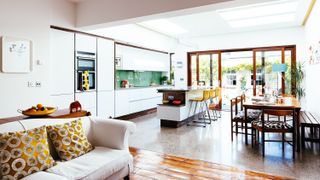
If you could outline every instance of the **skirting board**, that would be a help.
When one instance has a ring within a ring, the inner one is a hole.
[[[115,119],[128,120],[132,119],[146,115],[151,114],[157,112],[157,108],[151,108],[153,109],[149,109],[139,112],[130,114],[118,117],[115,117]]]

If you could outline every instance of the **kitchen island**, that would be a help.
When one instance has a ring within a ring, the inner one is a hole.
[[[187,123],[188,121],[189,120],[193,118],[194,114],[195,102],[191,108],[190,103],[189,99],[190,100],[196,97],[202,97],[203,95],[203,90],[210,89],[214,88],[212,87],[188,87],[186,88],[168,88],[158,89],[158,93],[162,93],[162,104],[157,105],[157,118],[159,118],[161,122],[161,126],[170,127],[174,127],[176,128],[181,126]],[[197,112],[199,112],[198,109]]]

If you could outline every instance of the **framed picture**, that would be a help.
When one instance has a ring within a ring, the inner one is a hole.
[[[32,69],[32,44],[30,40],[12,37],[2,37],[1,40],[1,71],[5,73],[29,73]]]

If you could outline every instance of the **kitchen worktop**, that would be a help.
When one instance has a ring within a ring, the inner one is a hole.
[[[116,91],[121,90],[127,90],[138,89],[153,88],[168,88],[173,87],[175,86],[167,85],[156,85],[154,86],[141,86],[126,88],[117,88]]]
[[[158,92],[184,92],[191,91],[202,90],[216,88],[212,86],[189,86],[185,88],[177,88],[173,87],[169,88],[162,88],[158,89]]]

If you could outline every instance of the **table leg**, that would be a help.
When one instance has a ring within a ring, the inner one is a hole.
[[[245,143],[247,146],[248,142],[248,138],[247,125],[247,109],[245,106]]]
[[[297,152],[300,152],[300,109],[298,109],[296,113],[296,119],[295,117],[296,123],[296,139],[297,149],[296,147]]]

